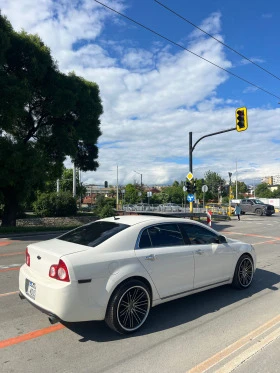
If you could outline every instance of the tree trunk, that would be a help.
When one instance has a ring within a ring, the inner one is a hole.
[[[17,196],[13,188],[10,188],[3,191],[4,199],[4,209],[2,221],[2,227],[16,226],[16,217],[18,210],[18,203]]]

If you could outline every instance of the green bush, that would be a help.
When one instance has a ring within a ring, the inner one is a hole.
[[[99,209],[97,213],[100,218],[103,218],[110,217],[115,215],[115,209],[109,204],[106,205]]]
[[[75,198],[73,198],[69,192],[62,192],[58,193],[55,192],[51,193],[43,193],[39,195],[37,199],[33,204],[34,211],[38,216],[47,217],[56,217],[71,216],[76,215],[77,211],[77,207]]]

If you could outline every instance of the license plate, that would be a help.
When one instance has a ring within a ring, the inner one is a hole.
[[[26,280],[26,294],[31,298],[35,300],[36,294],[36,284],[33,282],[27,279]]]

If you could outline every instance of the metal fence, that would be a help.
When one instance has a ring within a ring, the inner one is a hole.
[[[161,212],[165,213],[172,212],[190,212],[190,210],[189,206],[185,206],[185,207],[177,205],[169,205],[147,204],[127,204],[129,205],[124,205],[122,206],[122,210],[128,212],[142,212],[146,211],[155,212]],[[203,208],[201,207],[194,207],[193,210],[194,213],[205,213],[210,210],[213,214],[218,215],[228,215],[228,208],[223,206],[217,206],[209,207],[207,206]]]

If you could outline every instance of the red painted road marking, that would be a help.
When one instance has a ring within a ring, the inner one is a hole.
[[[265,236],[261,235],[253,234],[244,233],[236,232],[225,231],[222,233],[229,234],[233,234],[245,236],[256,237],[265,238],[273,240],[278,240],[276,241],[280,240],[280,237]]]
[[[20,242],[17,240],[7,240],[5,241],[0,241],[0,246],[5,246],[16,242]]]
[[[9,296],[9,295],[18,294],[19,292],[20,291],[15,291],[13,292],[12,292],[0,294],[0,297]]]
[[[31,332],[15,337],[0,341],[0,348],[4,348],[13,345],[17,344],[36,338],[62,329],[66,327],[65,326],[61,324],[56,324],[58,325],[53,325],[42,329]]]
[[[14,267],[8,268],[0,269],[0,272],[5,272],[15,270],[19,270],[20,268],[20,266],[16,267]]]
[[[22,252],[18,252],[8,253],[0,254],[0,257],[5,256],[12,256],[16,255],[25,254],[25,251],[20,251]]]
[[[273,244],[278,243],[280,242],[277,240],[269,240],[271,241],[266,241],[254,243],[253,245],[256,246],[254,245],[267,244],[271,244],[275,243]]]

